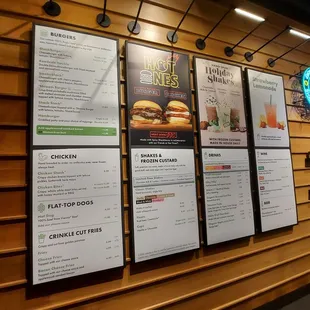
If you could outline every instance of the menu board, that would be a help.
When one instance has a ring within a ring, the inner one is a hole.
[[[241,67],[200,58],[194,57],[195,71],[196,75],[195,77],[199,115],[201,146],[222,147],[247,147],[247,129],[245,117],[244,94]]]
[[[111,268],[123,266],[124,259],[123,250],[121,195],[120,149],[91,148],[87,149],[59,149],[33,150],[33,183],[32,187],[33,221],[32,249],[33,253],[33,283],[38,284]]]
[[[282,76],[262,72],[250,69],[246,69],[249,92],[254,140],[255,147],[271,147],[275,148],[280,147],[289,147],[289,137],[287,121],[286,107],[283,80]]]
[[[37,25],[34,28],[34,42],[33,83],[33,144],[38,146],[51,145],[119,145],[120,114],[119,109],[118,44],[117,40],[76,32]]]
[[[133,212],[134,244],[134,252],[135,262],[139,262],[154,258],[199,248],[199,237],[197,203],[196,192],[194,155],[192,149],[175,149],[143,148],[131,149],[132,188]]]
[[[295,195],[293,176],[290,150],[288,149],[275,150],[267,149],[258,149],[255,151],[257,167],[257,177],[259,193],[261,228],[263,232],[279,228],[297,224],[297,215]]]
[[[182,54],[171,51],[166,51],[132,43],[126,43],[127,58],[127,86],[129,137],[131,145],[136,146],[193,146],[192,110],[191,105],[191,93],[189,75],[189,60],[187,55]]]
[[[203,175],[205,203],[206,225],[207,244],[209,245],[252,235],[256,232],[255,231],[253,216],[250,170],[248,150],[244,149],[222,149],[202,148],[203,170]]]
[[[33,29],[33,49],[31,127],[30,147],[31,159],[30,198],[31,212],[32,284],[36,285],[48,282],[124,266],[122,199],[120,113],[119,76],[118,41],[88,34],[43,26],[35,25]]]

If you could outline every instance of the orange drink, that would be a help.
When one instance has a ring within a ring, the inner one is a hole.
[[[276,128],[277,126],[277,105],[275,104],[265,103],[265,108],[267,123],[268,127],[272,128]]]

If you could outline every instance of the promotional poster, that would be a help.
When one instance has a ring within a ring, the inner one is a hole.
[[[33,145],[41,146],[48,145],[119,145],[120,110],[119,97],[118,48],[118,42],[112,39],[54,28],[36,25],[34,33],[33,94]]]
[[[93,148],[85,149],[59,149],[33,150],[32,220],[33,284],[39,284],[75,276],[122,266],[124,262],[123,247],[123,240],[121,190],[120,149],[113,149]]]
[[[206,224],[207,241],[208,245],[214,244],[252,235],[255,233],[252,200],[250,172],[248,149],[216,149],[206,148],[202,149],[204,194],[205,202]]]
[[[256,160],[259,196],[260,206],[261,226],[263,232],[279,228],[297,224],[297,215],[294,183],[290,150],[288,149],[280,150],[260,149],[256,151]]]
[[[237,66],[195,57],[196,86],[199,111],[201,146],[238,147],[247,147],[247,129],[245,117],[244,97],[242,81],[241,68]]]
[[[283,78],[280,76],[253,70],[247,69],[247,76],[251,106],[252,122],[255,147],[289,147],[289,137],[287,120],[284,88],[283,83]]]
[[[176,253],[182,252],[199,248],[199,239],[198,218],[194,153],[193,149],[171,149],[149,148],[137,148],[131,150],[132,189],[134,244],[135,262],[139,262]]]
[[[183,146],[193,146],[193,128],[191,100],[191,93],[189,75],[189,60],[187,55],[181,54],[171,51],[166,51],[127,42],[126,46],[127,50],[127,88],[129,127],[130,142],[132,146],[174,146],[178,147]]]

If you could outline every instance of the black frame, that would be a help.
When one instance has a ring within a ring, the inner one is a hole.
[[[256,230],[255,215],[255,204],[253,192],[253,182],[251,178],[252,171],[251,158],[251,151],[249,145],[250,140],[249,138],[249,134],[248,111],[246,105],[246,95],[244,81],[244,76],[242,68],[240,65],[237,65],[204,57],[195,56],[193,57],[194,79],[194,83],[196,91],[195,102],[196,106],[197,130],[199,138],[198,140],[197,138],[199,151],[199,161],[200,181],[202,186],[201,191],[202,203],[203,225],[203,230],[204,244],[208,247],[207,226],[207,222],[206,201],[204,189],[205,185],[204,183],[203,170],[203,158],[202,149],[242,149],[247,150],[249,162],[250,184],[251,197],[252,203],[253,217],[254,234],[246,235],[242,237],[238,237],[220,242],[209,244],[212,246],[219,244],[230,242],[236,240],[247,238],[255,235]],[[198,79],[197,72],[196,59],[201,59],[232,66],[240,69],[241,84],[243,97],[243,101],[245,120],[247,131],[247,139],[246,137],[247,145],[245,146],[202,146],[201,140],[200,119],[200,113],[198,93]]]
[[[135,234],[134,215],[133,201],[132,170],[131,149],[147,148],[154,149],[192,149],[193,151],[194,166],[196,170],[196,167],[194,141],[194,129],[192,126],[192,130],[193,146],[182,146],[172,147],[157,145],[152,146],[146,145],[140,145],[132,147],[131,141],[130,126],[129,127],[130,120],[130,116],[128,112],[129,108],[128,104],[129,100],[128,84],[126,82],[126,99],[127,103],[126,107],[127,111],[127,116],[126,120],[128,125],[128,168],[129,166],[128,173],[129,176],[128,181],[129,191],[130,211],[131,235],[131,256],[134,263],[143,263],[147,261],[151,261],[159,259],[163,257],[168,257],[182,253],[198,250],[201,247],[199,217],[198,199],[197,194],[197,188],[196,171],[194,171],[195,179],[196,200],[197,216],[198,231],[199,243],[199,247],[192,249],[171,254],[169,254],[141,261],[142,262],[136,262],[135,251]],[[144,47],[171,53],[172,51],[134,42],[130,42],[127,40],[125,41],[126,65],[125,67],[126,71],[126,80],[127,82],[129,77],[128,72],[128,44],[131,44]],[[190,100],[190,111],[193,115],[191,92],[190,81],[190,68],[189,55],[177,52],[175,53],[179,54],[184,55],[188,58],[188,75],[190,95],[189,102]]]
[[[287,227],[292,227],[298,225],[299,219],[295,189],[295,179],[292,161],[291,145],[290,136],[290,130],[288,124],[287,105],[286,101],[284,80],[282,75],[263,71],[259,70],[255,70],[251,68],[246,67],[244,71],[245,75],[246,88],[249,107],[248,121],[251,125],[250,127],[252,140],[251,143],[253,153],[251,157],[253,169],[253,173],[254,179],[252,180],[255,187],[255,198],[258,202],[258,206],[256,209],[258,216],[256,217],[257,227],[259,228],[259,232],[263,233],[271,231],[275,231]],[[260,200],[258,178],[257,167],[256,154],[256,150],[289,150],[290,154],[290,158],[292,170],[293,181],[294,191],[295,205],[297,221],[295,224],[287,225],[263,231],[262,228],[261,205]],[[252,114],[252,106],[250,90],[249,83],[249,78],[248,74],[249,70],[256,72],[277,76],[281,78],[283,86],[283,94],[285,111],[289,142],[289,147],[282,147],[255,146],[254,129]]]
[[[77,278],[109,270],[124,268],[126,264],[125,237],[124,212],[124,202],[123,179],[122,145],[122,135],[121,112],[121,95],[120,72],[120,63],[119,40],[105,36],[90,34],[86,32],[65,29],[63,28],[49,26],[39,23],[33,23],[32,27],[31,64],[31,80],[29,86],[30,90],[29,103],[30,136],[29,141],[30,146],[29,147],[29,189],[27,194],[29,203],[29,212],[31,216],[30,221],[29,219],[30,232],[27,239],[31,249],[29,253],[29,273],[30,284],[33,286],[38,287],[46,285],[49,283],[60,283],[61,281],[65,281],[71,278]],[[121,215],[123,258],[123,264],[115,267],[78,275],[36,284],[33,283],[33,202],[33,181],[32,177],[33,173],[33,151],[38,150],[61,149],[75,149],[73,148],[88,149],[106,149],[104,148],[118,149],[120,156],[120,184],[121,206]],[[35,40],[36,28],[38,26],[83,34],[107,39],[115,41],[116,45],[117,68],[118,88],[119,123],[119,145],[110,145],[106,146],[102,145],[60,145],[38,145],[40,146],[33,145],[33,136],[34,132],[33,125],[33,121],[34,103],[33,105],[34,95],[35,47]]]

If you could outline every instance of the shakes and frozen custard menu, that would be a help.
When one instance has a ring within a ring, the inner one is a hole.
[[[33,145],[39,145],[119,145],[119,90],[118,67],[118,44],[117,40],[49,27],[36,25],[34,30],[33,99]]]
[[[142,148],[131,149],[132,191],[133,208],[134,242],[134,253],[135,261],[139,262],[163,256],[199,248],[199,234],[194,161],[193,150],[189,149],[178,150],[174,149]]]
[[[259,195],[261,226],[262,232],[296,224],[297,224],[297,215],[292,167],[290,151],[289,149],[277,149],[257,149],[256,154],[257,176]]]
[[[171,51],[162,50],[127,42],[126,46],[127,50],[127,89],[129,124],[129,138],[133,146],[143,145],[148,146],[162,145],[171,146],[193,146],[191,95],[189,76],[189,60],[187,55],[182,54]]]
[[[195,65],[197,98],[199,111],[200,127],[200,137],[202,146],[221,147],[231,146],[232,147],[247,147],[247,130],[245,117],[244,96],[243,90],[241,68],[237,66],[195,57],[194,60]]]
[[[123,250],[121,195],[120,149],[113,149],[92,148],[88,149],[60,149],[38,150],[33,151],[33,182],[32,186],[33,222],[32,248],[33,266],[33,283],[38,284],[102,270],[123,266],[124,259]]]
[[[238,149],[236,150],[207,148],[202,150],[204,191],[205,201],[206,226],[207,244],[212,244],[252,235],[255,233],[253,214],[252,199],[249,161],[248,150],[244,149]]]
[[[250,69],[247,69],[247,78],[250,98],[253,130],[255,147],[271,147],[275,148],[280,147],[289,147],[289,136],[287,122],[286,106],[283,82],[283,77]]]

